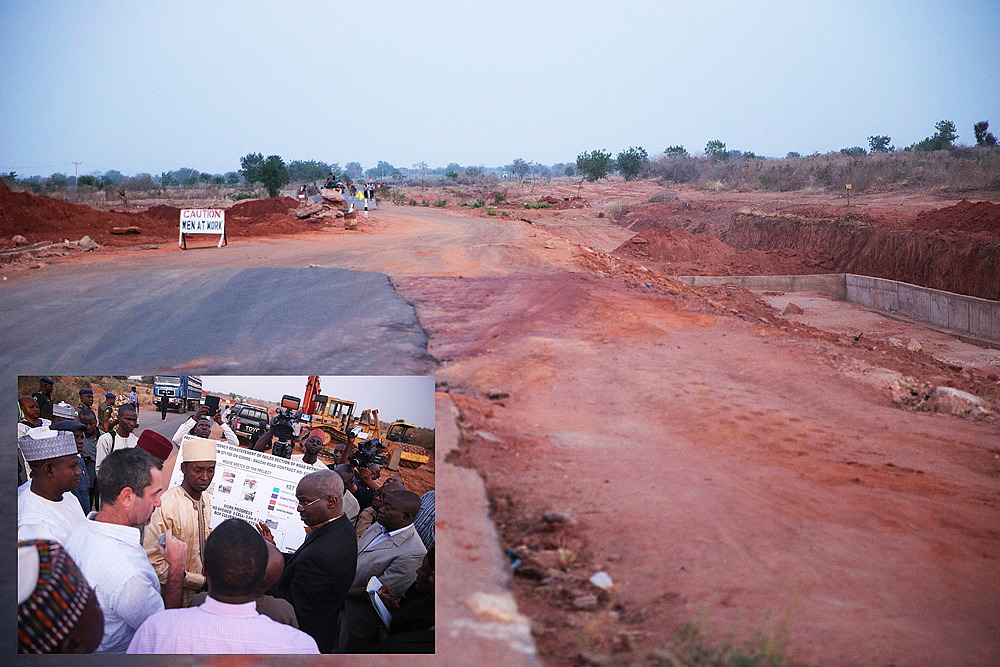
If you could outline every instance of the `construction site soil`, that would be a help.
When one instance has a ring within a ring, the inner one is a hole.
[[[965,365],[859,333],[821,330],[784,316],[755,294],[733,284],[696,289],[669,278],[681,272],[816,272],[848,270],[924,284],[997,298],[995,205],[912,191],[868,193],[850,203],[829,192],[714,192],[678,187],[675,201],[643,203],[664,195],[662,185],[642,183],[557,183],[530,191],[513,185],[497,216],[481,208],[384,207],[352,232],[307,234],[267,245],[266,238],[233,245],[218,261],[332,263],[347,268],[385,272],[416,311],[438,364],[437,385],[458,407],[461,448],[452,462],[473,468],[484,478],[500,542],[521,560],[512,581],[520,611],[529,617],[540,658],[547,665],[656,663],[675,632],[703,614],[737,644],[763,631],[794,664],[997,664],[1000,659],[1000,529],[1000,435],[996,416],[976,420],[922,410],[937,385],[968,392],[1000,408],[997,360]],[[39,216],[30,236],[9,214],[9,196],[0,193],[3,234],[51,240],[60,222]],[[462,532],[464,508],[439,500],[438,528]],[[141,256],[146,265],[197,261],[172,247]],[[406,197],[438,201],[441,189],[411,188]],[[572,205],[526,210],[544,195]],[[87,235],[126,223],[99,216]],[[127,249],[108,249],[104,257],[139,262]],[[615,584],[607,591],[589,582],[601,570]],[[18,281],[38,261],[5,268]],[[78,258],[64,257],[42,270],[68,270]],[[176,221],[163,229],[164,238],[176,240]],[[933,255],[948,251],[956,269]],[[138,247],[148,240],[114,237]],[[15,195],[27,211],[33,200]],[[471,200],[491,194],[470,189]]]

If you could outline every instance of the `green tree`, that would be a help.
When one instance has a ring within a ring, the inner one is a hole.
[[[160,183],[161,187],[166,188],[172,185],[177,185],[179,184],[172,172],[162,172],[161,174]]]
[[[264,158],[261,153],[251,153],[241,158],[241,168],[240,173],[244,180],[249,186],[253,186],[255,183],[262,182],[261,169],[264,162]]]
[[[69,183],[68,178],[65,174],[59,173],[54,173],[49,176],[47,186],[54,188],[60,188],[67,187]]]
[[[576,169],[588,182],[595,182],[601,178],[607,178],[613,162],[611,153],[599,149],[591,152],[583,152],[577,156]]]
[[[240,180],[240,176],[238,172],[234,171],[230,171],[225,174],[225,184],[231,186],[235,186],[239,184]]]
[[[619,153],[616,158],[616,162],[618,170],[627,182],[637,179],[648,163],[648,154],[641,146],[637,148],[633,147]]]
[[[664,150],[664,154],[668,157],[687,157],[688,153],[683,145],[677,145],[671,146]]]
[[[951,121],[943,120],[935,124],[936,131],[935,134],[911,146],[912,149],[918,151],[927,151],[944,150],[950,148],[957,137],[955,124]]]
[[[729,154],[726,149],[726,144],[718,140],[711,140],[706,144],[705,153],[713,162],[726,160],[729,156]]]
[[[91,175],[83,175],[78,178],[77,183],[78,186],[92,187],[96,185],[97,181],[95,177]]]
[[[464,169],[466,175],[474,181],[485,173],[485,168],[480,165],[478,166],[469,166]]]
[[[565,176],[569,177],[573,177],[576,173],[576,165],[570,164],[565,166],[564,171]]]
[[[786,156],[786,159],[797,158],[801,157],[800,153],[793,151],[789,151]]]
[[[445,175],[445,176],[453,181],[457,181],[457,180],[459,176],[458,172],[454,171],[448,171]]]
[[[868,137],[868,140],[871,153],[887,153],[892,152],[896,149],[890,145],[891,140],[890,136],[878,135]]]
[[[289,175],[292,181],[313,181],[324,180],[328,172],[317,161],[313,160],[306,161],[300,160],[295,160],[288,163],[287,167]]]
[[[862,147],[857,146],[853,147],[840,149],[840,153],[845,155],[854,156],[865,155],[866,151]]]
[[[277,155],[271,155],[265,159],[260,169],[260,178],[267,190],[270,197],[276,197],[280,191],[281,187],[290,182],[288,169],[281,157]]]
[[[974,132],[978,147],[979,146],[996,146],[997,142],[996,137],[987,130],[989,126],[988,121],[982,121],[974,124]]]

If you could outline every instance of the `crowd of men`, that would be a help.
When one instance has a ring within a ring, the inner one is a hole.
[[[351,441],[338,447],[335,463],[328,467],[316,458],[323,444],[320,432],[308,433],[299,460],[317,469],[301,478],[296,488],[297,510],[308,534],[295,553],[281,554],[266,524],[228,518],[212,530],[211,488],[217,464],[216,440],[210,439],[213,424],[220,425],[227,441],[236,436],[204,407],[179,427],[172,440],[147,429],[136,435],[138,413],[130,401],[106,395],[112,413],[93,412],[93,391],[84,388],[73,414],[62,414],[51,400],[51,379],[42,377],[40,391],[50,400],[21,396],[18,451],[28,477],[18,488],[18,648],[25,653],[295,653],[434,652],[434,491],[420,496],[406,489],[401,478],[393,475],[381,483],[378,465],[356,471],[349,462]],[[163,463],[175,456],[183,481],[169,490]],[[382,621],[374,605],[375,595],[393,613],[388,623]],[[373,576],[381,583],[376,593],[368,592]]]

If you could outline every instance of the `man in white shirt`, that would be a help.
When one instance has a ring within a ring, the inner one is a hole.
[[[187,420],[179,426],[172,439],[175,444],[179,446],[187,436],[210,439],[213,423],[213,419],[208,416],[209,408],[203,405],[199,407],[194,416]],[[224,423],[221,418],[221,414],[217,411],[214,422],[219,425],[228,444],[235,447],[239,447],[238,437],[228,424]]]
[[[167,531],[164,535],[166,547],[160,547],[169,569],[162,596],[160,582],[140,543],[140,528],[147,524],[155,507],[159,506],[162,490],[161,463],[146,451],[136,448],[125,448],[109,453],[104,461],[99,476],[102,505],[99,511],[74,530],[65,546],[97,594],[105,621],[104,637],[95,653],[124,653],[138,627],[151,615],[166,608],[180,607],[187,545]]]
[[[81,505],[72,492],[78,485],[82,474],[78,464],[79,460],[75,439],[72,433],[51,431],[46,425],[28,430],[27,434],[18,440],[18,444],[32,471],[31,481],[18,493],[18,541],[44,539],[64,544],[74,529],[86,520]]]
[[[95,465],[96,471],[99,475],[102,462],[111,452],[119,449],[136,447],[139,438],[133,433],[138,425],[138,416],[130,404],[124,404],[118,408],[118,417],[117,426],[101,436],[97,443],[97,449]]]
[[[250,524],[240,519],[230,518],[223,522],[210,534],[205,543],[204,566],[209,595],[200,606],[162,611],[151,616],[138,628],[128,649],[128,653],[177,654],[319,654],[316,641],[303,631],[275,621],[257,611],[255,599],[257,588],[264,576],[268,561],[268,550],[264,540]]]

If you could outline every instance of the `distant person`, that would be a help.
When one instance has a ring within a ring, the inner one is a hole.
[[[31,540],[18,542],[17,565],[17,590],[18,654],[90,654],[98,648],[104,634],[104,617],[96,595],[74,560],[59,543],[47,540]]]
[[[129,402],[133,407],[137,415],[139,410],[137,393],[136,392],[136,387],[132,386],[129,398]]]
[[[97,414],[98,418],[98,424],[102,432],[106,432],[110,429],[109,425],[114,409],[114,404],[116,397],[114,393],[108,392],[104,395],[104,401],[99,405]]]
[[[83,449],[82,453],[90,485],[90,499],[91,507],[96,507],[97,499],[97,481],[96,462],[97,442],[103,434],[98,427],[97,417],[92,409],[85,409],[80,412],[78,419],[85,427],[83,434]]]
[[[324,185],[324,189],[334,189],[337,187],[337,183],[332,172],[329,172]]]
[[[318,455],[323,449],[323,431],[319,429],[312,429],[303,444],[304,454],[292,454],[291,460],[305,463],[321,470],[327,469],[327,465],[318,460]]]
[[[44,419],[52,420],[53,414],[52,410],[54,403],[51,396],[54,386],[53,380],[47,377],[41,377],[39,381],[39,389],[32,394],[32,396],[38,404],[40,417]]]

